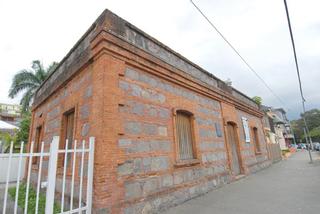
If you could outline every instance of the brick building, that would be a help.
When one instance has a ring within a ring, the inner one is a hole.
[[[262,123],[263,114],[251,99],[164,45],[106,9],[60,63],[57,68],[38,90],[33,104],[30,140],[36,140],[36,135],[48,144],[54,135],[59,135],[61,139],[86,139],[90,136],[96,137],[94,175],[94,193],[93,204],[95,212],[104,213],[137,213],[163,210],[265,167],[270,164],[268,157]]]

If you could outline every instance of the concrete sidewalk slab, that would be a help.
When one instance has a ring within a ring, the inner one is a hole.
[[[309,164],[309,157],[307,151],[299,151],[286,160],[280,162],[267,169],[213,191],[201,197],[189,201],[181,205],[171,209],[166,212],[168,214],[189,214],[199,213],[210,214],[214,213],[223,214],[320,214],[320,157],[319,152],[312,154],[315,160],[315,164]]]

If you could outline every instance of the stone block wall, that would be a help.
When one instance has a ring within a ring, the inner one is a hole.
[[[43,137],[43,141],[47,144],[51,142],[53,136],[57,136],[61,135],[61,127],[63,114],[69,110],[73,108],[75,109],[75,122],[76,120],[75,129],[75,137],[79,140],[87,140],[89,136],[88,135],[90,128],[90,122],[91,100],[93,89],[91,71],[87,69],[80,73],[63,87],[59,90],[53,95],[47,99],[47,101],[38,107],[33,111],[33,120],[31,133],[30,138],[31,142],[35,140],[36,129],[38,126],[42,126],[44,130]]]
[[[80,64],[74,59],[75,68],[82,68],[76,70],[61,66],[54,80],[46,82],[48,90],[40,90],[38,99],[34,108],[30,140],[34,140],[36,128],[40,125],[44,126],[43,139],[48,145],[54,135],[61,135],[63,113],[75,107],[75,139],[82,140],[92,136],[96,138],[95,150],[93,203],[94,213],[147,213],[161,211],[207,192],[236,179],[230,169],[230,152],[227,145],[226,127],[227,121],[236,124],[242,173],[246,175],[269,165],[261,121],[262,115],[254,103],[244,95],[234,90],[224,90],[218,86],[222,81],[211,75],[149,36],[138,30],[115,15],[107,11],[103,13],[88,35],[84,39],[86,45],[84,58],[79,59]],[[193,114],[192,120],[195,161],[183,165],[177,161],[177,143],[175,139],[174,113],[178,110],[184,110]],[[247,117],[250,125],[258,128],[261,154],[255,154],[253,142],[247,143],[244,140],[241,116]],[[62,77],[64,72],[68,73],[69,80]],[[50,89],[54,92],[44,94]]]
[[[43,137],[46,144],[51,141],[53,135],[61,135],[62,114],[72,108],[76,109],[75,140],[87,140],[89,136],[96,136],[94,187],[94,198],[93,202],[95,213],[133,213],[161,211],[212,190],[235,179],[230,170],[225,134],[225,120],[229,117],[238,124],[239,144],[245,174],[254,172],[268,165],[261,124],[261,119],[231,106],[164,79],[150,73],[142,68],[127,65],[124,61],[104,55],[77,75],[62,88],[58,90],[41,105],[34,109],[31,140],[34,139],[36,127],[41,124],[45,127]],[[196,163],[183,166],[177,164],[176,146],[173,120],[174,112],[179,109],[190,111],[194,115],[193,126],[195,145]],[[254,152],[253,144],[244,142],[243,131],[241,121],[242,116],[247,117],[250,123],[258,128],[262,151],[261,155],[257,156]],[[58,193],[61,188],[61,181],[57,186]]]
[[[117,167],[118,180],[123,181],[124,189],[124,205],[122,211],[126,213],[135,213],[162,210],[209,191],[223,184],[231,181],[224,135],[224,129],[221,105],[217,100],[211,99],[147,73],[141,69],[128,66],[124,68],[123,77],[119,77],[119,88],[124,102],[118,106],[124,132],[119,138],[118,146],[126,155],[125,159]],[[173,121],[174,111],[179,109],[190,111],[194,116],[194,133],[196,158],[200,161],[194,165],[181,167],[177,166]]]
[[[242,152],[241,152],[245,163],[250,173],[258,171],[257,170],[261,164],[261,168],[263,168],[266,166],[270,165],[270,161],[268,157],[267,145],[262,122],[262,118],[258,118],[254,116],[244,112],[240,110],[237,110],[238,120],[239,125],[240,129],[240,138],[240,142],[243,146]],[[242,125],[242,121],[241,118],[244,117],[248,119],[248,123],[250,131],[250,142],[245,142],[244,130]],[[261,153],[256,154],[255,150],[255,146],[253,140],[254,136],[253,135],[252,128],[256,127],[258,132],[258,137]]]

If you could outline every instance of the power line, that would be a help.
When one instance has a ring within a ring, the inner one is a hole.
[[[279,102],[283,105],[285,105],[285,104],[282,100],[271,88],[265,81],[253,68],[241,55],[236,49],[227,39],[221,32],[210,20],[201,10],[192,0],[189,0],[198,11],[215,30],[222,38],[231,48],[240,58],[245,64],[249,69],[251,71],[255,74],[255,75],[264,85],[273,95],[273,96],[277,98]]]
[[[300,77],[300,72],[297,57],[295,46],[295,44],[293,36],[291,24],[288,8],[286,0],[284,0],[284,2],[286,13],[288,24],[290,35],[292,45],[293,49],[295,62],[297,75],[298,77],[300,93],[303,102],[305,102],[306,101],[303,94],[301,78]]]
[[[304,131],[306,139],[307,142],[309,137],[309,140],[310,146],[309,151],[310,160],[311,164],[313,162],[310,150],[313,149],[312,139],[311,139],[308,127],[305,116],[305,101],[306,101],[303,94],[302,84],[301,80],[299,67],[297,57],[295,46],[295,44],[292,30],[290,18],[287,4],[286,0],[284,0],[284,2],[286,13],[288,24],[291,40],[294,56],[296,68],[297,75],[299,83],[300,95],[301,95],[302,107],[303,112],[302,116],[305,126]]]

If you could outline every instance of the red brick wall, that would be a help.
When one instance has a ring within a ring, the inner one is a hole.
[[[124,130],[124,134],[118,140],[119,149],[126,154],[123,161],[118,166],[118,179],[124,183],[124,197],[126,201],[131,202],[139,201],[143,198],[149,198],[157,197],[161,194],[166,194],[170,191],[183,189],[187,186],[193,186],[200,181],[206,182],[216,176],[225,175],[226,171],[226,157],[223,136],[217,137],[215,133],[214,122],[222,126],[221,114],[221,110],[219,102],[204,97],[182,87],[178,86],[146,73],[139,69],[127,66],[124,72],[124,77],[119,78],[119,86],[122,92],[122,96],[124,101],[119,107],[120,116]],[[194,133],[196,157],[200,162],[192,166],[186,166],[180,167],[176,166],[177,162],[176,153],[176,146],[174,134],[173,117],[175,110],[186,110],[193,113],[194,119],[193,123],[194,127]]]
[[[62,136],[62,124],[63,114],[67,111],[73,108],[75,109],[75,115],[74,134],[75,138],[78,142],[78,148],[81,148],[81,141],[84,140],[88,142],[89,137],[93,135],[93,121],[92,112],[93,105],[92,103],[95,89],[94,88],[92,76],[93,71],[92,66],[88,66],[87,68],[79,72],[77,76],[76,76],[51,96],[43,103],[32,111],[32,121],[30,133],[29,148],[30,150],[30,143],[35,140],[36,131],[37,127],[42,126],[41,140],[44,142],[44,150],[49,152],[49,144],[52,140],[53,136]],[[47,180],[48,159],[44,158],[42,170],[42,182]],[[59,193],[62,188],[62,170],[59,166],[56,187]],[[31,182],[36,184],[38,175],[37,170],[37,165],[34,164],[31,176]],[[67,179],[66,195],[70,195],[70,183]],[[76,161],[76,175],[79,174],[80,161]],[[59,155],[59,162],[62,166],[62,161],[63,155]],[[87,165],[84,165],[84,169],[87,170]],[[67,170],[71,172],[71,167]],[[78,177],[76,177],[76,181],[78,181]],[[35,152],[36,144],[35,146],[34,150]]]
[[[244,174],[248,174],[268,165],[266,145],[261,122],[262,114],[255,108],[250,105],[251,100],[240,101],[228,92],[207,85],[181,70],[174,67],[138,48],[105,32],[101,32],[91,42],[90,62],[80,71],[42,103],[34,108],[30,140],[34,139],[36,127],[42,124],[44,128],[43,138],[47,145],[54,135],[61,135],[61,127],[63,112],[75,107],[76,118],[75,135],[76,140],[88,139],[89,135],[96,137],[94,175],[94,193],[93,204],[95,212],[100,213],[137,213],[162,210],[190,199],[231,181],[236,178],[231,173],[229,160],[230,154],[226,145],[226,122],[232,122],[236,124],[239,143],[241,166]],[[185,110],[193,114],[193,122],[194,148],[196,160],[186,164],[182,164],[177,161],[177,145],[175,140],[174,115],[176,110]],[[241,117],[248,117],[249,125],[258,129],[261,154],[255,154],[253,142],[247,143],[244,140]],[[217,135],[216,126],[221,130],[221,136]],[[209,83],[215,81],[205,80]],[[205,74],[200,77],[205,79]]]
[[[90,129],[89,125],[90,121],[91,105],[93,89],[92,80],[92,72],[89,66],[88,68],[81,72],[74,78],[69,82],[62,88],[54,94],[44,103],[38,107],[33,111],[33,118],[32,125],[33,129],[31,132],[30,140],[34,140],[36,128],[41,125],[43,126],[43,140],[46,144],[51,142],[53,136],[61,134],[61,126],[63,113],[75,107],[75,137],[79,140],[88,139],[88,134]]]
[[[52,136],[61,134],[61,124],[62,114],[74,106],[76,110],[76,118],[75,135],[78,140],[86,139],[90,136],[96,136],[95,170],[94,179],[94,207],[98,210],[110,210],[116,213],[122,211],[131,212],[139,212],[145,209],[161,210],[175,203],[182,202],[228,182],[233,178],[230,174],[228,156],[225,143],[224,121],[234,121],[238,126],[238,132],[240,143],[241,156],[245,173],[257,170],[257,164],[266,161],[266,154],[265,141],[262,130],[261,119],[257,117],[236,109],[234,106],[211,99],[196,92],[153,75],[146,70],[130,65],[109,55],[101,55],[88,67],[82,71],[44,103],[34,110],[33,128],[31,139],[34,138],[35,128],[40,124],[45,125],[43,138],[46,143],[50,142]],[[197,162],[193,164],[183,166],[177,165],[176,147],[173,118],[175,110],[180,109],[193,113],[195,147]],[[262,155],[255,155],[253,143],[244,143],[243,130],[241,120],[242,116],[248,117],[250,126],[258,127],[262,151]],[[221,127],[222,135],[217,137],[215,126]],[[156,200],[160,201],[160,205],[156,205]]]

